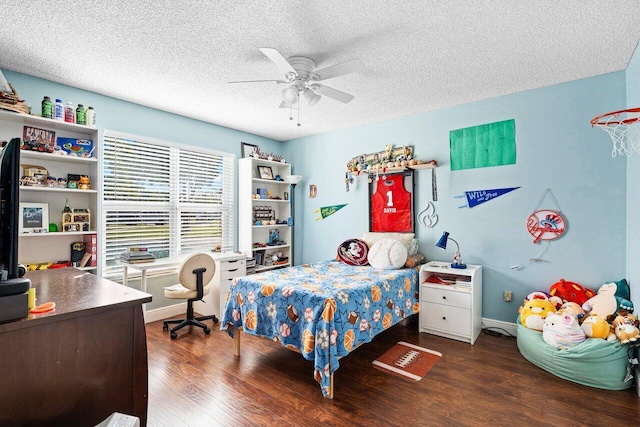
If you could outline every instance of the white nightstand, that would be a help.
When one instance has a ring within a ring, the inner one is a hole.
[[[481,322],[482,314],[482,266],[476,265],[467,265],[467,269],[456,269],[451,267],[450,263],[432,261],[422,266],[419,273],[420,295],[419,331],[467,342],[473,345],[482,328]]]

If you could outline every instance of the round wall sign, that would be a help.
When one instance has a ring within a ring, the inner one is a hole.
[[[540,240],[553,240],[558,238],[566,231],[566,222],[562,215],[559,212],[551,210],[537,210],[531,214],[527,220],[527,230],[534,238],[534,243],[536,243]]]

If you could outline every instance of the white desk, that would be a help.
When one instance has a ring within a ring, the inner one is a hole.
[[[214,288],[209,294],[204,296],[202,302],[196,302],[194,307],[197,312],[203,315],[209,315],[216,314],[221,317],[223,311],[230,285],[233,278],[246,275],[246,255],[233,252],[216,253],[212,252],[208,254],[214,259],[216,266],[216,271],[211,283]],[[128,281],[129,269],[137,270],[141,272],[141,292],[147,292],[147,271],[152,270],[175,268],[179,267],[182,263],[190,254],[186,254],[176,257],[160,258],[150,262],[144,263],[131,263],[120,261],[117,262],[123,266],[123,285],[128,287]],[[220,309],[218,313],[215,313],[216,309]]]
[[[147,271],[150,270],[168,268],[173,268],[179,266],[188,255],[176,257],[160,258],[150,262],[142,263],[132,263],[121,261],[117,263],[123,266],[123,285],[128,287],[128,277],[130,268],[141,272],[141,291],[146,293],[147,285]]]

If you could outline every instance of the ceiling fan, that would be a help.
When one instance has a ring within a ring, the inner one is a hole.
[[[284,75],[284,80],[268,80],[234,81],[228,83],[241,83],[274,82],[278,84],[286,84],[287,86],[282,92],[283,99],[279,108],[289,108],[298,102],[300,97],[304,98],[310,107],[316,104],[324,96],[346,103],[354,99],[354,96],[318,83],[318,82],[364,70],[364,66],[360,60],[354,59],[315,71],[316,64],[312,59],[301,56],[292,56],[286,59],[275,48],[260,48],[261,52],[271,60]]]

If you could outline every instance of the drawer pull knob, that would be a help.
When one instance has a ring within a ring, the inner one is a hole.
[[[442,296],[442,299],[445,300],[446,300],[446,296]]]
[[[443,315],[442,320],[446,320],[446,317],[444,316]]]

